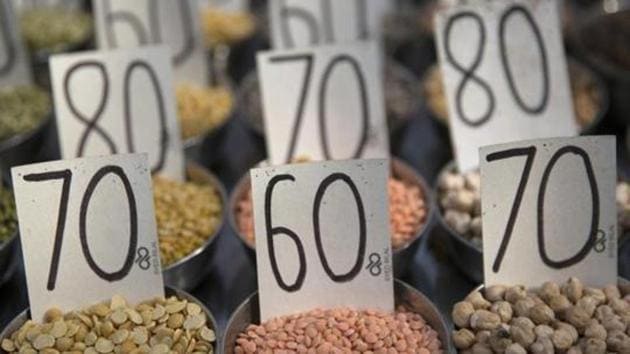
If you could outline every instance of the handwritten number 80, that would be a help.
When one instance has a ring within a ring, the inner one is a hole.
[[[67,70],[64,76],[63,83],[64,96],[68,106],[73,115],[86,126],[80,138],[76,153],[77,158],[84,156],[85,149],[88,138],[94,133],[98,134],[107,145],[111,154],[117,154],[119,149],[111,137],[98,123],[101,118],[107,104],[110,93],[109,75],[106,66],[101,62],[94,60],[77,62]],[[124,73],[123,102],[124,112],[123,117],[125,129],[127,149],[132,153],[136,151],[133,136],[133,129],[131,113],[131,81],[133,73],[139,70],[145,71],[149,76],[155,95],[159,112],[158,116],[160,128],[159,148],[158,159],[151,172],[160,172],[164,166],[169,137],[167,131],[165,110],[161,87],[154,69],[146,62],[142,60],[135,60],[128,65]],[[81,70],[96,68],[101,77],[103,95],[92,117],[88,117],[77,109],[70,88],[70,79]]]
[[[518,106],[525,112],[531,115],[538,115],[544,112],[548,104],[550,87],[548,58],[540,30],[529,11],[521,5],[514,5],[506,10],[499,19],[499,50],[501,62],[511,94]],[[495,96],[489,84],[474,74],[481,64],[486,42],[486,29],[480,16],[472,11],[464,11],[449,18],[444,28],[444,49],[447,62],[464,75],[457,87],[455,97],[455,104],[458,117],[467,125],[473,127],[481,126],[491,118],[496,108]],[[538,48],[543,68],[542,73],[543,85],[542,94],[539,102],[534,105],[526,104],[516,86],[513,74],[507,57],[506,32],[507,21],[517,14],[521,15],[533,30]],[[456,23],[465,19],[473,20],[477,25],[480,35],[480,43],[472,64],[466,67],[454,57],[450,43],[452,29]],[[486,111],[477,118],[469,117],[463,108],[463,93],[468,84],[474,82],[484,91],[488,98],[488,105]]]

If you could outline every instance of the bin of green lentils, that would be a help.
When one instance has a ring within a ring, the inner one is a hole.
[[[455,328],[452,334],[453,343],[459,353],[551,354],[556,353],[576,354],[581,353],[623,354],[630,353],[630,337],[627,330],[630,326],[630,285],[628,281],[620,278],[617,284],[611,284],[602,288],[587,287],[578,278],[571,278],[562,284],[546,282],[537,287],[527,289],[522,285],[503,286],[505,285],[480,286],[453,307],[452,318]]]
[[[224,220],[224,207],[226,199],[226,193],[220,181],[205,168],[193,162],[187,162],[187,181],[181,182],[158,176],[153,176],[153,189],[159,246],[165,284],[178,288],[190,290],[195,288],[209,271],[209,266],[217,249],[217,239],[222,232]]]
[[[347,308],[338,308],[326,310],[316,309],[306,312],[272,319],[261,323],[260,318],[258,292],[254,293],[241,304],[230,317],[221,345],[225,354],[264,353],[312,353],[408,353],[429,354],[452,353],[452,348],[447,326],[440,313],[427,297],[415,289],[399,280],[395,280],[394,289],[396,311],[392,313],[370,309],[359,310]]]
[[[13,193],[8,187],[0,186],[0,286],[10,279],[14,271],[17,264],[18,238],[17,218]]]
[[[217,349],[218,337],[216,321],[211,313],[200,301],[184,291],[166,287],[165,292],[166,298],[150,299],[135,305],[129,304],[120,296],[115,295],[110,300],[64,314],[58,309],[48,309],[42,322],[30,319],[31,315],[28,309],[19,314],[0,334],[0,353],[84,353],[88,354],[105,353],[191,353],[195,352],[206,353],[221,352]]]
[[[31,53],[31,59],[35,80],[41,87],[50,88],[50,82],[48,62],[51,55],[62,53],[79,51],[94,48],[93,38],[94,34],[92,15],[80,9],[71,8],[61,5],[55,6],[36,6],[24,9],[20,15],[20,26],[24,42]]]
[[[31,163],[41,150],[44,143],[44,139],[52,120],[52,106],[50,96],[43,90],[35,86],[17,86],[0,88],[0,164],[6,177],[9,173],[10,167],[27,163]]]
[[[390,223],[394,273],[396,277],[401,278],[407,274],[413,259],[419,248],[426,246],[426,240],[433,226],[435,204],[429,187],[422,177],[411,167],[401,160],[394,158],[391,162],[391,173],[388,183]],[[228,220],[233,235],[238,237],[251,259],[255,259],[255,240],[250,176],[248,172],[239,180],[230,197]]]
[[[454,163],[450,163],[442,169],[438,177],[435,194],[437,206],[437,225],[433,230],[433,237],[444,244],[451,260],[459,270],[476,283],[483,283],[483,268],[481,208],[480,175],[479,171],[472,171],[462,174],[458,172]],[[630,232],[630,184],[623,181],[618,181],[616,191],[616,200],[618,215],[618,232],[621,239]],[[620,265],[624,260],[620,253]]]
[[[572,93],[575,114],[579,130],[582,135],[594,134],[608,112],[609,106],[609,94],[608,87],[597,73],[575,59],[569,58],[568,63],[570,86]],[[422,92],[424,105],[423,110],[437,126],[444,137],[448,139],[448,121],[449,117],[446,97],[445,97],[441,71],[438,65],[433,65],[427,72],[422,81]]]
[[[419,82],[416,77],[403,66],[393,61],[387,61],[384,66],[384,83],[383,91],[385,103],[385,109],[387,124],[389,129],[391,150],[394,152],[398,151],[403,140],[405,129],[411,120],[419,114],[421,94]],[[239,88],[239,98],[240,116],[245,122],[254,136],[259,138],[264,136],[264,126],[262,102],[258,80],[257,72],[253,71],[244,78]]]

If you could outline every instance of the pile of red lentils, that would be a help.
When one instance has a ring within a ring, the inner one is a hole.
[[[432,354],[442,353],[442,345],[438,337],[438,333],[428,325],[420,315],[400,308],[394,314],[373,310],[359,311],[344,308],[325,310],[319,309],[289,316],[272,319],[260,325],[251,325],[236,338],[235,353],[283,353],[287,352],[302,353],[401,353]]]

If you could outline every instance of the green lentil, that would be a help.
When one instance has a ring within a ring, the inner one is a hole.
[[[34,86],[17,86],[15,87],[0,90],[0,140],[4,140],[18,134],[24,133],[34,129],[42,122],[51,109],[51,103],[50,98],[46,92]]]
[[[191,253],[203,245],[214,233],[220,225],[222,213],[222,203],[218,192],[214,186],[207,184],[201,184],[193,182],[180,182],[163,178],[156,175],[153,179],[153,191],[157,224],[159,243],[162,265],[166,267]]]
[[[70,47],[86,42],[93,35],[93,21],[90,15],[82,11],[62,7],[52,6],[53,7],[46,6],[25,10],[21,16],[21,28],[24,39],[29,48],[33,50],[47,50],[54,53],[66,50]]]
[[[6,188],[0,187],[0,244],[5,241],[7,241],[10,237],[14,235],[17,228],[17,221],[15,204],[13,195],[12,191]]]

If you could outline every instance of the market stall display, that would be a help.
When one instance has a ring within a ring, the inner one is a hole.
[[[510,353],[630,353],[630,241],[630,149],[623,149],[630,88],[628,52],[630,13],[622,2],[566,1],[558,22],[552,0],[492,0],[483,4],[455,1],[347,2],[252,1],[108,2],[62,1],[57,5],[31,0],[15,4],[17,24],[0,20],[0,171],[3,175],[0,196],[0,353],[128,352],[265,353],[272,352]],[[65,151],[61,164],[84,158],[76,167],[9,176],[13,167],[57,157],[58,150]],[[84,180],[95,159],[147,154],[149,164],[129,162],[121,173],[113,162]],[[307,172],[285,162],[321,154],[328,159]],[[446,94],[459,111],[450,125],[467,125],[463,138],[450,135]],[[517,144],[539,138],[547,133],[550,145],[501,150],[495,143]],[[554,143],[578,134],[586,141],[568,143],[551,158]],[[12,33],[23,40],[32,60],[13,50]],[[482,210],[482,182],[485,196],[501,207]],[[279,164],[254,170],[251,162],[266,159]],[[13,60],[35,69],[35,75],[12,68]],[[352,156],[347,170],[332,159]],[[567,171],[577,171],[587,186],[572,180]],[[266,227],[268,239],[255,236],[254,228]],[[491,173],[485,153],[495,148]],[[520,211],[509,195],[525,198]],[[496,256],[490,272],[483,256]],[[96,44],[99,50],[70,56]],[[60,304],[41,318],[51,301]],[[0,19],[13,9],[0,5]],[[574,117],[579,131],[567,129]],[[439,64],[449,74],[443,83]],[[124,173],[143,177],[125,181]],[[281,176],[275,190],[270,179]]]

